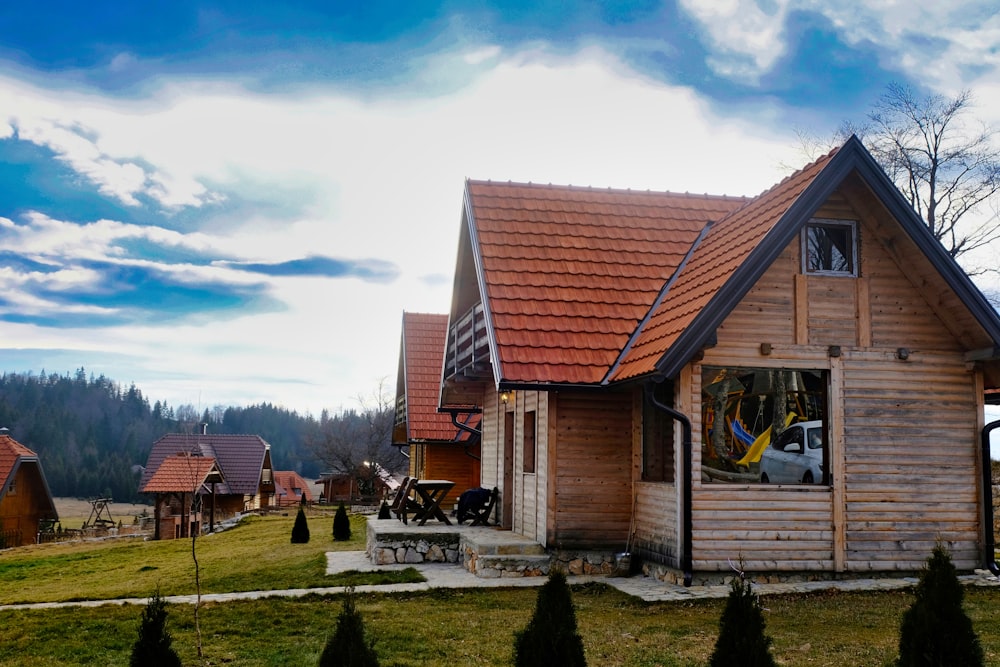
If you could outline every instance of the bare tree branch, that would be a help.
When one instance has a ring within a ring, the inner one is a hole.
[[[939,95],[918,96],[909,86],[891,84],[869,112],[864,124],[845,122],[837,132],[837,138],[841,141],[856,133],[948,253],[957,259],[1000,239],[1000,225],[997,214],[997,197],[1000,192],[1000,152],[994,147],[995,131],[989,126],[970,119],[968,115],[973,105],[971,93],[965,90],[952,99]],[[966,270],[973,275],[985,272],[984,267],[966,266]]]

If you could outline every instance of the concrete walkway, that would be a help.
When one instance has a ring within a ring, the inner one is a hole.
[[[504,588],[541,586],[547,577],[478,578],[457,564],[374,565],[360,552],[327,552],[327,575],[351,570],[363,572],[370,571],[401,570],[412,566],[425,577],[426,582],[355,586],[355,592],[413,592],[444,588]],[[725,598],[729,592],[728,585],[681,587],[644,576],[614,577],[573,575],[568,578],[571,584],[599,582],[612,586],[629,595],[650,602],[718,598]],[[761,596],[833,590],[842,591],[897,590],[915,586],[917,577],[901,577],[771,584],[755,584],[755,588]],[[348,588],[341,586],[317,588],[257,591],[201,595],[202,603],[260,599],[270,597],[300,597],[312,594],[323,595],[344,593]],[[0,605],[0,610],[57,608],[62,607],[93,607],[109,605],[146,605],[147,597],[109,600],[37,603]],[[961,577],[960,581],[969,586],[1000,587],[1000,579],[984,569]],[[165,596],[166,601],[177,604],[195,604],[196,595]]]

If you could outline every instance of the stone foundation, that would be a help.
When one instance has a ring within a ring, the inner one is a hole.
[[[440,533],[408,531],[406,526],[394,520],[370,520],[367,527],[366,554],[371,563],[378,565],[434,563],[459,563],[459,535],[455,533]],[[381,523],[393,527],[394,531],[376,530],[376,525]]]
[[[609,576],[615,573],[616,568],[615,555],[611,553],[599,552],[592,552],[554,551],[553,556],[553,566],[561,569],[569,575]]]

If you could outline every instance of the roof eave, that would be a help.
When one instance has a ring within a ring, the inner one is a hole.
[[[499,387],[503,375],[490,304],[488,296],[480,246],[473,206],[469,180],[467,179],[465,184],[464,211],[469,238],[471,251],[473,258],[486,327],[487,337],[495,386]]]

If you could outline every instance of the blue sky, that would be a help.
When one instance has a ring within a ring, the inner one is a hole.
[[[972,89],[978,118],[1000,126],[1000,22],[993,2],[830,3],[785,1],[565,2],[93,2],[14,4],[0,11],[0,370],[69,373],[80,367],[139,387],[149,399],[205,407],[266,401],[304,412],[358,407],[357,397],[395,379],[402,311],[447,312],[465,177],[730,194],[757,194],[806,161],[796,132],[828,137],[844,119],[858,119],[891,80],[946,95]]]

